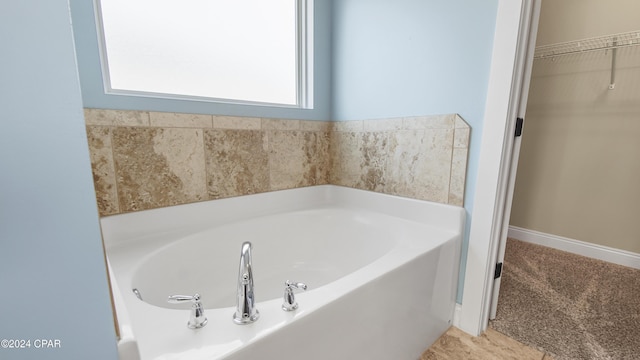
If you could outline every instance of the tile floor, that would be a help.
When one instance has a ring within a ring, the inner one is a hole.
[[[490,328],[479,337],[474,337],[455,327],[452,327],[444,334],[428,349],[422,355],[420,360],[504,360],[508,359],[527,360],[552,360],[551,356],[525,345],[502,334]]]

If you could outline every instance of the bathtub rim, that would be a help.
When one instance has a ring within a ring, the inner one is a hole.
[[[154,240],[155,245],[164,242],[172,242],[172,228],[178,227],[182,230],[188,228],[198,232],[204,224],[211,227],[210,216],[203,215],[215,207],[224,208],[226,204],[233,206],[235,211],[242,210],[249,200],[261,200],[262,206],[252,207],[248,217],[255,217],[285,212],[312,209],[322,205],[341,205],[347,208],[365,208],[369,210],[374,206],[375,211],[394,217],[416,221],[425,215],[424,206],[428,205],[426,213],[431,216],[430,222],[440,228],[448,228],[451,232],[452,238],[460,244],[464,225],[465,212],[461,207],[437,203],[333,185],[322,185],[312,187],[283,190],[266,193],[215,200],[110,216],[104,218],[103,229],[107,254],[116,249],[133,245],[140,241],[141,246],[149,239],[148,230],[162,224],[154,233],[162,235],[160,241]],[[119,348],[137,346],[137,338],[132,334],[117,345]],[[233,216],[221,216],[216,223],[226,223],[234,220]],[[304,310],[293,315],[301,318],[308,314]],[[279,197],[286,193],[290,195],[286,201],[280,201]],[[255,336],[252,341],[258,341],[267,335]],[[114,226],[124,227],[125,231],[113,230]],[[197,212],[197,216],[191,217],[183,214]],[[125,314],[128,310],[124,300],[121,304],[125,309]],[[132,296],[129,292],[117,294]],[[118,283],[115,275],[112,283]],[[265,303],[276,302],[278,300],[270,300]],[[119,326],[127,326],[126,322]],[[242,214],[241,219],[248,215]],[[455,290],[453,302],[455,305]],[[225,211],[228,215],[231,211]],[[159,222],[158,217],[163,218]]]
[[[104,243],[107,250],[113,247],[135,239],[144,240],[150,233],[170,235],[172,231],[190,228],[195,232],[206,228],[212,225],[225,223],[245,217],[256,217],[290,211],[309,209],[324,205],[339,204],[349,208],[370,208],[375,207],[378,212],[391,216],[422,222],[421,217],[424,213],[422,204],[429,204],[429,215],[433,217],[432,222],[440,227],[458,230],[465,220],[465,209],[459,206],[440,203],[336,185],[318,185],[306,187],[281,190],[191,203],[106,216],[100,219]],[[249,206],[246,212],[248,202],[260,200],[260,206]],[[217,216],[213,218],[205,215],[213,210]],[[242,216],[235,216],[230,213],[242,213]],[[232,210],[219,211],[218,207]],[[398,204],[402,203],[401,207],[393,206]],[[282,194],[293,194],[286,197]]]

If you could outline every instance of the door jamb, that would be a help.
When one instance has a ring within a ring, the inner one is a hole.
[[[527,30],[522,26],[528,23],[534,13],[535,5],[541,0],[499,0],[490,74],[482,134],[482,140],[468,248],[465,272],[462,302],[459,314],[459,327],[464,331],[476,336],[483,332],[487,327],[492,294],[494,269],[504,217],[514,139],[515,120],[519,107],[521,82],[524,76],[523,63],[526,57],[521,55],[528,47],[527,41],[521,41],[522,32]],[[537,32],[537,18],[531,29]]]
[[[533,0],[533,4],[531,16],[527,19],[521,34],[521,39],[526,45],[526,51],[519,56],[523,59],[520,63],[521,67],[517,71],[522,74],[521,78],[517,80],[516,89],[520,89],[519,94],[519,102],[517,108],[517,118],[522,119],[520,134],[522,133],[528,100],[529,91],[537,36],[541,2],[537,0]],[[505,255],[507,237],[509,226],[518,164],[520,152],[522,137],[514,134],[515,137],[513,145],[509,168],[503,170],[506,177],[505,206],[498,246],[496,263],[502,263]],[[493,320],[496,316],[501,279],[497,277],[494,281],[490,302],[489,319]]]

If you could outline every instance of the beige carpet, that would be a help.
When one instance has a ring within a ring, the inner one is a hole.
[[[640,270],[616,265],[516,240],[510,238],[507,243],[497,316],[490,324],[492,328],[523,343],[550,354],[556,359],[640,359]]]

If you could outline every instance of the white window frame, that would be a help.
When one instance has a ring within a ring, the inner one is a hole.
[[[189,95],[152,92],[132,90],[115,89],[111,86],[109,68],[101,9],[101,0],[94,0],[94,5],[103,84],[105,94],[112,95],[129,96],[162,99],[196,101],[215,103],[289,108],[312,109],[314,96],[313,92],[314,56],[314,20],[314,0],[296,0],[296,67],[295,71],[296,77],[296,104],[285,104],[243,100]]]

